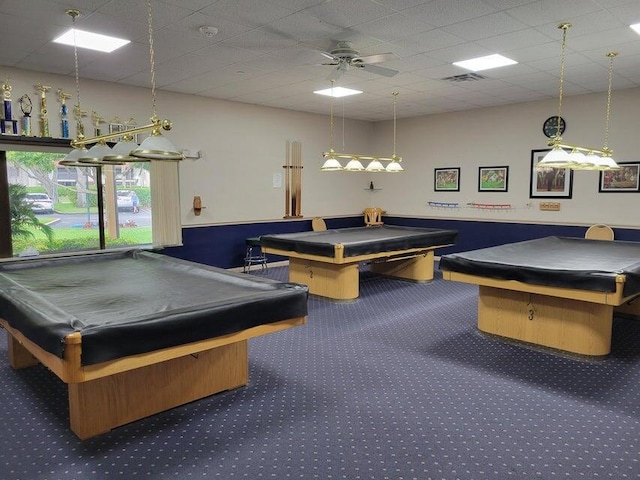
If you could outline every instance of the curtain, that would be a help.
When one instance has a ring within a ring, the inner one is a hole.
[[[152,224],[153,247],[182,246],[182,231],[180,213],[179,168],[179,161],[165,161],[151,160],[151,170],[150,174],[151,188]]]

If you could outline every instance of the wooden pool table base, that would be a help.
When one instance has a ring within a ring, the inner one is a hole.
[[[289,260],[289,281],[308,285],[310,294],[341,301],[355,301],[359,295],[359,262],[376,259],[370,263],[370,269],[373,273],[416,282],[423,282],[432,281],[434,274],[434,251],[429,251],[400,258],[391,258],[380,260],[378,255],[372,258],[362,257],[356,257],[352,262],[332,263],[324,259],[298,258],[292,256]]]
[[[595,356],[607,355],[610,351],[613,313],[613,307],[609,305],[599,304],[564,298],[480,286],[478,316],[478,327],[481,331],[517,340],[579,354]]]
[[[528,284],[511,280],[502,280],[447,271],[443,271],[443,279],[479,285],[478,316],[478,327],[480,331],[516,340],[578,354],[590,356],[602,356],[610,353],[613,318],[614,312],[627,316],[640,316],[640,296],[633,296],[624,297],[622,293],[625,278],[621,274],[617,280],[616,292],[601,292]]]
[[[14,369],[29,367],[41,362],[68,384],[70,423],[72,431],[82,440],[110,431],[114,428],[134,421],[220,392],[237,388],[247,384],[249,376],[248,355],[248,339],[306,323],[306,317],[301,317],[258,326],[237,333],[180,346],[84,367],[79,365],[79,348],[65,348],[65,359],[60,359],[43,350],[1,319],[0,323],[8,332],[9,362]]]

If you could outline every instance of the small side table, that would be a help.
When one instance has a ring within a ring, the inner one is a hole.
[[[260,243],[260,237],[251,237],[246,239],[246,253],[245,255],[243,273],[251,272],[250,271],[252,265],[260,265],[263,270],[267,268],[267,262],[266,255],[262,251]]]

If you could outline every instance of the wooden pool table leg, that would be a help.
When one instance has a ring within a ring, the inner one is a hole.
[[[144,367],[81,383],[70,383],[68,387],[71,428],[80,439],[85,439],[107,432],[113,428],[213,394],[243,386],[248,383],[248,341],[244,340],[201,352],[197,354],[180,357]]]
[[[354,300],[358,298],[359,294],[359,274],[358,263],[340,264],[327,263],[304,259],[290,258],[289,263],[289,281],[299,283],[306,284],[309,288],[309,293],[337,300]]]
[[[383,262],[371,262],[370,269],[373,273],[400,278],[417,282],[425,282],[433,280],[434,274],[434,254],[432,250],[430,252],[409,258],[385,261]]]
[[[30,367],[38,364],[39,363],[38,359],[31,354],[19,341],[15,339],[11,333],[7,331],[8,351],[8,357],[10,365],[14,369],[20,369]]]
[[[575,353],[594,356],[605,355],[610,352],[613,312],[613,306],[576,300],[484,286],[479,286],[478,327],[481,331],[535,344]]]

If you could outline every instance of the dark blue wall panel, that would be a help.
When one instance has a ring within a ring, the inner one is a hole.
[[[286,220],[262,223],[226,225],[189,228],[183,229],[183,246],[166,248],[163,252],[171,256],[223,268],[239,267],[243,265],[247,238],[268,234],[290,233],[311,230],[311,219],[294,221]],[[465,251],[549,236],[583,237],[587,227],[557,225],[438,219],[426,219],[384,216],[385,224],[431,228],[455,229],[459,232],[458,241],[454,246],[438,250],[436,255]],[[362,215],[343,218],[325,218],[328,229],[364,226]],[[633,241],[640,241],[640,230],[614,228],[616,240]],[[285,257],[269,256],[269,261],[285,260]]]
[[[168,247],[164,249],[163,253],[173,257],[197,262],[222,268],[230,268],[243,266],[246,249],[245,239],[268,234],[277,234],[298,232],[311,230],[311,218],[297,221],[286,220],[262,223],[225,225],[189,228],[182,229],[183,247]],[[355,227],[364,225],[363,216],[342,218],[324,218],[329,229]],[[283,257],[269,256],[269,261],[287,260]]]

